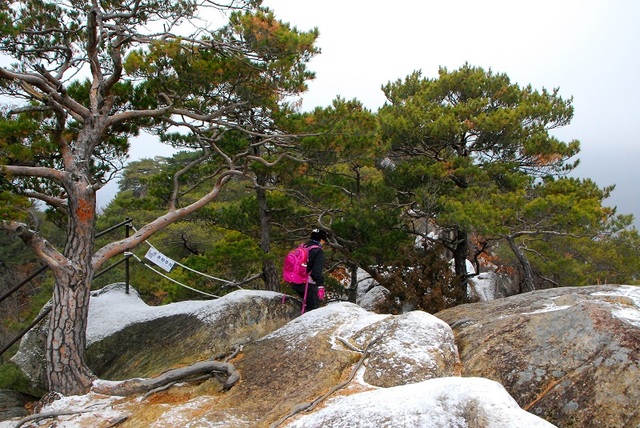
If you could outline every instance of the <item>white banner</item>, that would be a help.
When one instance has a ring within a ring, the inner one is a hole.
[[[165,271],[170,272],[175,263],[175,261],[164,255],[158,251],[154,248],[150,248],[146,254],[145,258],[151,261],[158,266],[164,269]]]

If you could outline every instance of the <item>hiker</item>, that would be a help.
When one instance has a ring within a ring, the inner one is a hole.
[[[305,310],[307,311],[319,308],[320,304],[320,300],[318,296],[318,287],[323,286],[324,282],[323,270],[324,266],[324,252],[322,247],[327,241],[327,233],[323,230],[317,228],[312,230],[309,241],[304,246],[308,248],[313,246],[317,246],[310,249],[308,253],[307,268],[309,275],[309,281],[308,285],[306,306]],[[301,298],[304,299],[306,283],[292,284],[292,288],[296,291]]]

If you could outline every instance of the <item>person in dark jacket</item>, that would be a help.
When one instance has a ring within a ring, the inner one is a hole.
[[[328,237],[326,231],[317,228],[312,230],[310,240],[303,245],[308,248],[314,246],[319,246],[319,248],[311,248],[308,253],[307,266],[307,271],[310,275],[308,286],[305,311],[316,309],[320,307],[320,300],[318,296],[318,287],[324,285],[324,278],[323,274],[324,264],[324,254],[323,245],[326,244]],[[292,288],[296,291],[301,298],[304,299],[306,284],[292,284]]]

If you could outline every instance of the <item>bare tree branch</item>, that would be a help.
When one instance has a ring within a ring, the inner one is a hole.
[[[242,175],[242,172],[235,170],[223,172],[218,178],[216,183],[210,192],[198,200],[188,206],[170,211],[144,226],[130,237],[122,240],[110,243],[103,247],[94,254],[92,263],[94,271],[98,270],[108,259],[127,250],[131,249],[143,242],[154,233],[177,220],[201,208],[216,198],[223,188],[226,183],[235,175]]]
[[[30,415],[18,421],[14,427],[15,428],[19,428],[28,422],[51,418],[55,418],[60,416],[64,416],[73,415],[92,412],[89,410],[82,410],[80,409],[78,410],[60,411],[41,413]]]
[[[63,105],[76,120],[83,123],[85,117],[89,116],[89,110],[68,96],[66,92],[62,94],[58,93],[57,88],[50,85],[50,82],[40,76],[35,74],[21,73],[10,71],[4,67],[0,67],[0,78],[5,80],[23,82],[31,89],[24,89],[28,94],[36,99],[44,102],[44,96],[48,97],[49,100]],[[34,88],[37,88],[41,93],[36,92]]]
[[[52,168],[24,166],[16,165],[0,165],[0,169],[6,174],[18,176],[35,177],[45,178],[53,180],[59,183],[63,183],[66,178],[66,175],[64,171],[56,170]]]
[[[56,208],[63,210],[63,212],[67,212],[66,211],[67,198],[58,198],[38,192],[26,190],[24,192],[25,196],[39,200],[44,202]]]
[[[52,269],[68,266],[71,263],[51,244],[38,233],[35,231],[30,229],[26,224],[17,222],[10,222],[2,221],[0,224],[0,228],[13,232],[17,236],[26,244]]]
[[[169,208],[170,211],[173,211],[177,209],[178,194],[181,176],[185,174],[190,170],[194,168],[205,161],[211,157],[210,152],[208,148],[204,146],[203,150],[202,155],[192,161],[186,165],[174,174],[173,179],[173,189],[172,193],[170,197]]]

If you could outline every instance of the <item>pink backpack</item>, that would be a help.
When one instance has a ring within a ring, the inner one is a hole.
[[[307,263],[309,250],[320,247],[316,245],[312,245],[309,247],[305,247],[303,243],[300,246],[290,251],[284,259],[283,268],[283,280],[290,283],[299,284],[307,283],[309,274],[307,271]]]

